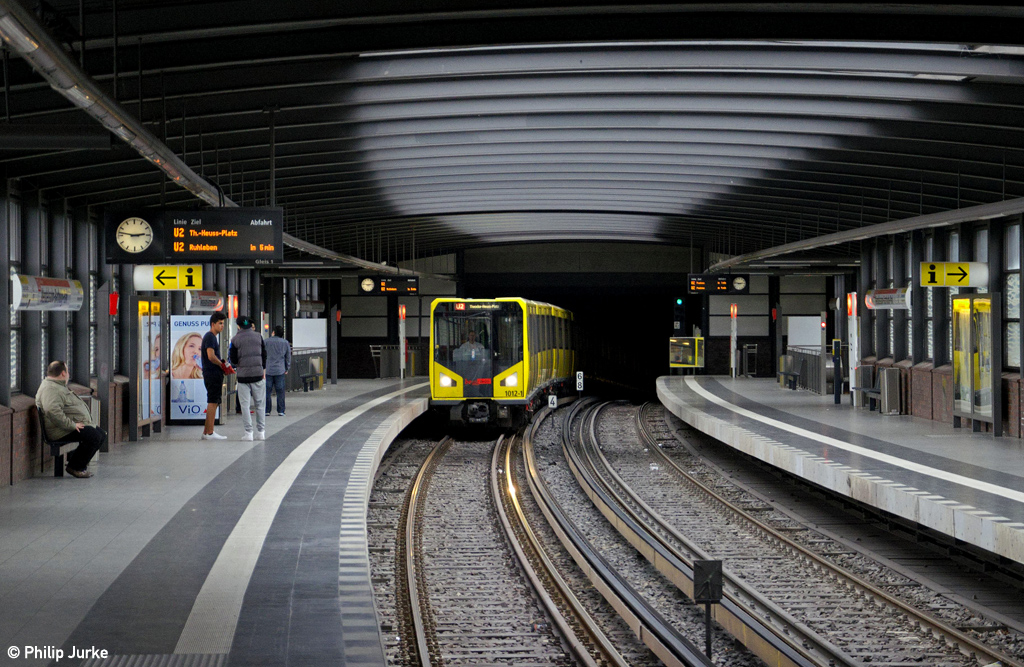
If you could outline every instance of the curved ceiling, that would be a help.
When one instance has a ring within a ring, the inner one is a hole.
[[[1020,39],[1024,11],[1010,6],[901,5],[903,12],[874,5],[772,5],[764,3],[528,6],[481,3],[372,3],[372,15],[327,3],[117,1],[117,100],[196,171],[242,205],[267,205],[273,137],[276,202],[286,209],[286,232],[333,251],[372,260],[399,259],[511,241],[616,240],[704,246],[717,253],[738,254],[872,224],[1021,197],[1024,188],[1024,49],[1007,44]],[[7,177],[82,205],[198,203],[190,193],[165,185],[163,174],[118,140],[112,150],[0,150]],[[91,123],[20,61],[11,60],[9,106],[12,125]],[[110,2],[84,2],[84,70],[113,95],[113,16]],[[77,62],[81,57],[78,1],[60,0],[43,17]]]

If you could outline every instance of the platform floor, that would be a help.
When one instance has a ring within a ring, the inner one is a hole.
[[[0,665],[141,665],[384,665],[369,573],[365,519],[373,471],[394,436],[426,409],[428,388],[423,379],[406,380],[345,380],[316,392],[288,394],[287,417],[267,417],[267,441],[241,442],[241,418],[232,414],[218,429],[228,441],[200,441],[201,427],[164,427],[164,432],[136,443],[122,444],[93,460],[93,479],[41,476],[0,490]],[[59,649],[68,657],[72,647],[107,651],[109,659],[52,661]],[[25,650],[39,650],[40,659],[25,659]],[[11,646],[22,653],[13,661]]]
[[[954,430],[951,425],[907,416],[886,416],[850,405],[848,397],[837,407],[832,397],[781,388],[775,380],[697,376],[666,376],[657,380],[659,400],[683,421],[741,451],[842,494],[919,523],[1012,560],[1024,563],[1024,445],[1020,440]]]

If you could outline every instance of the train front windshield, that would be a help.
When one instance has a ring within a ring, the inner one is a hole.
[[[507,302],[496,303],[446,302],[437,305],[434,311],[434,361],[464,378],[464,397],[493,397],[492,378],[522,360],[522,337],[523,315],[519,303]]]

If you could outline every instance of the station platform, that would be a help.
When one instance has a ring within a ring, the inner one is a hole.
[[[835,492],[912,521],[1016,562],[1024,564],[1024,447],[1020,440],[952,429],[952,425],[906,416],[886,416],[851,406],[847,395],[841,405],[835,405],[833,397],[781,388],[775,380],[700,376],[668,376],[657,379],[657,393],[664,406],[686,423],[740,451]]]
[[[202,426],[175,426],[142,441],[118,446],[94,459],[92,479],[40,476],[0,491],[0,664],[22,665],[338,665],[383,667],[385,663],[374,607],[369,568],[365,516],[375,470],[386,448],[407,424],[426,410],[429,388],[423,377],[403,380],[343,380],[320,391],[287,394],[287,416],[268,415],[266,441],[241,442],[241,416],[231,414],[217,430],[229,440],[200,441]],[[96,650],[86,659],[70,658],[72,649]]]

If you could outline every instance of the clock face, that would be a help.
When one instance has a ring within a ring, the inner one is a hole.
[[[746,279],[738,276],[733,279],[733,288],[737,290],[742,290],[746,287],[747,283]]]
[[[375,282],[372,278],[365,278],[361,283],[361,289],[366,292],[370,292],[374,290]]]
[[[120,223],[116,231],[116,239],[119,246],[128,253],[139,253],[147,249],[151,244],[154,237],[152,227],[146,220],[136,217],[129,217]]]

